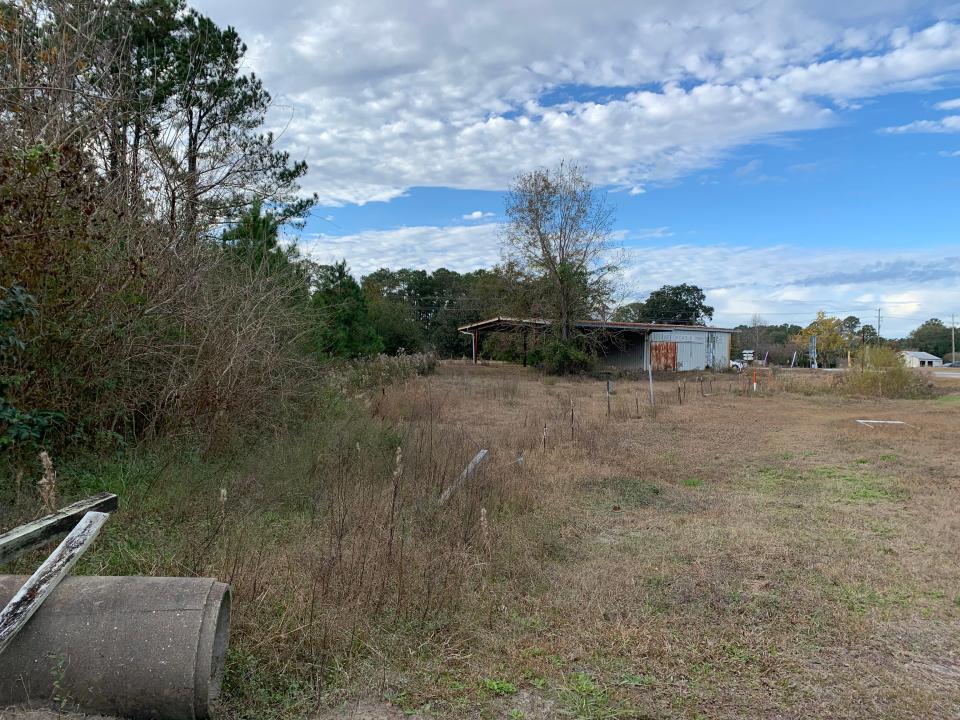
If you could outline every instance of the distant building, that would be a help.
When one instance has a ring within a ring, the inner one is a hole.
[[[926,352],[920,351],[907,350],[899,353],[904,360],[905,366],[914,368],[925,367],[941,367],[943,363],[942,359],[936,356]]]
[[[695,371],[709,368],[720,370],[730,368],[731,336],[739,330],[703,326],[583,320],[572,323],[578,330],[585,333],[601,333],[600,365],[623,370],[646,370],[652,357],[653,370]],[[526,352],[526,338],[548,331],[551,321],[538,318],[510,318],[498,317],[459,327],[460,332],[471,335],[473,340],[473,359],[477,361],[481,336],[490,333],[512,333],[524,336],[524,356]]]

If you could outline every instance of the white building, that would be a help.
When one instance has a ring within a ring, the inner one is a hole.
[[[898,354],[903,358],[905,366],[914,368],[925,367],[941,367],[943,363],[942,359],[926,352],[920,351],[902,351]]]

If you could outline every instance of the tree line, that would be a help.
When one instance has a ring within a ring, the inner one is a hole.
[[[750,323],[737,325],[738,334],[734,336],[732,352],[736,356],[745,349],[753,350],[756,358],[775,364],[787,365],[795,361],[804,364],[811,360],[807,356],[810,338],[815,335],[817,340],[818,365],[830,367],[846,361],[848,354],[855,355],[864,347],[880,346],[894,350],[921,350],[945,359],[949,357],[952,345],[951,328],[937,318],[928,319],[903,338],[881,338],[873,324],[862,323],[859,317],[852,315],[841,318],[819,311],[812,322],[805,326],[789,323],[767,324],[760,315],[755,315]]]
[[[190,431],[211,439],[252,420],[270,422],[313,370],[307,359],[313,339],[312,285],[317,272],[281,236],[301,225],[316,199],[299,188],[308,166],[280,149],[264,122],[272,99],[258,77],[244,70],[245,46],[233,28],[223,28],[178,0],[110,0],[92,3],[40,0],[0,4],[0,337],[0,443],[15,450],[40,441],[54,428],[62,442],[85,442],[110,446],[150,434]]]

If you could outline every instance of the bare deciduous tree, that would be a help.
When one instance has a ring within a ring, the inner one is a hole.
[[[611,239],[614,211],[606,202],[605,194],[597,190],[585,177],[577,164],[562,162],[554,169],[542,168],[519,175],[507,195],[506,212],[509,219],[503,234],[504,251],[509,260],[543,288],[542,306],[544,313],[556,322],[562,339],[569,339],[576,319],[604,313],[612,291],[612,276],[619,266],[611,257]]]

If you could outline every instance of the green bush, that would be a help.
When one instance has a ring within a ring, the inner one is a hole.
[[[889,348],[875,346],[862,348],[857,354],[855,362],[845,373],[839,385],[840,390],[846,395],[867,396],[900,399],[929,397],[933,395],[933,386],[921,373],[916,372],[905,366],[898,352]]]
[[[0,287],[0,449],[38,447],[45,435],[63,416],[58,412],[47,410],[27,411],[13,404],[8,396],[26,380],[19,368],[18,355],[26,347],[16,329],[16,325],[25,319],[35,318],[37,314],[35,298],[18,285],[14,285],[9,288]]]
[[[577,374],[587,373],[593,369],[596,363],[595,357],[580,346],[580,343],[575,340],[564,340],[560,338],[553,338],[542,345],[532,352],[530,356],[531,363],[546,373],[554,375]]]

